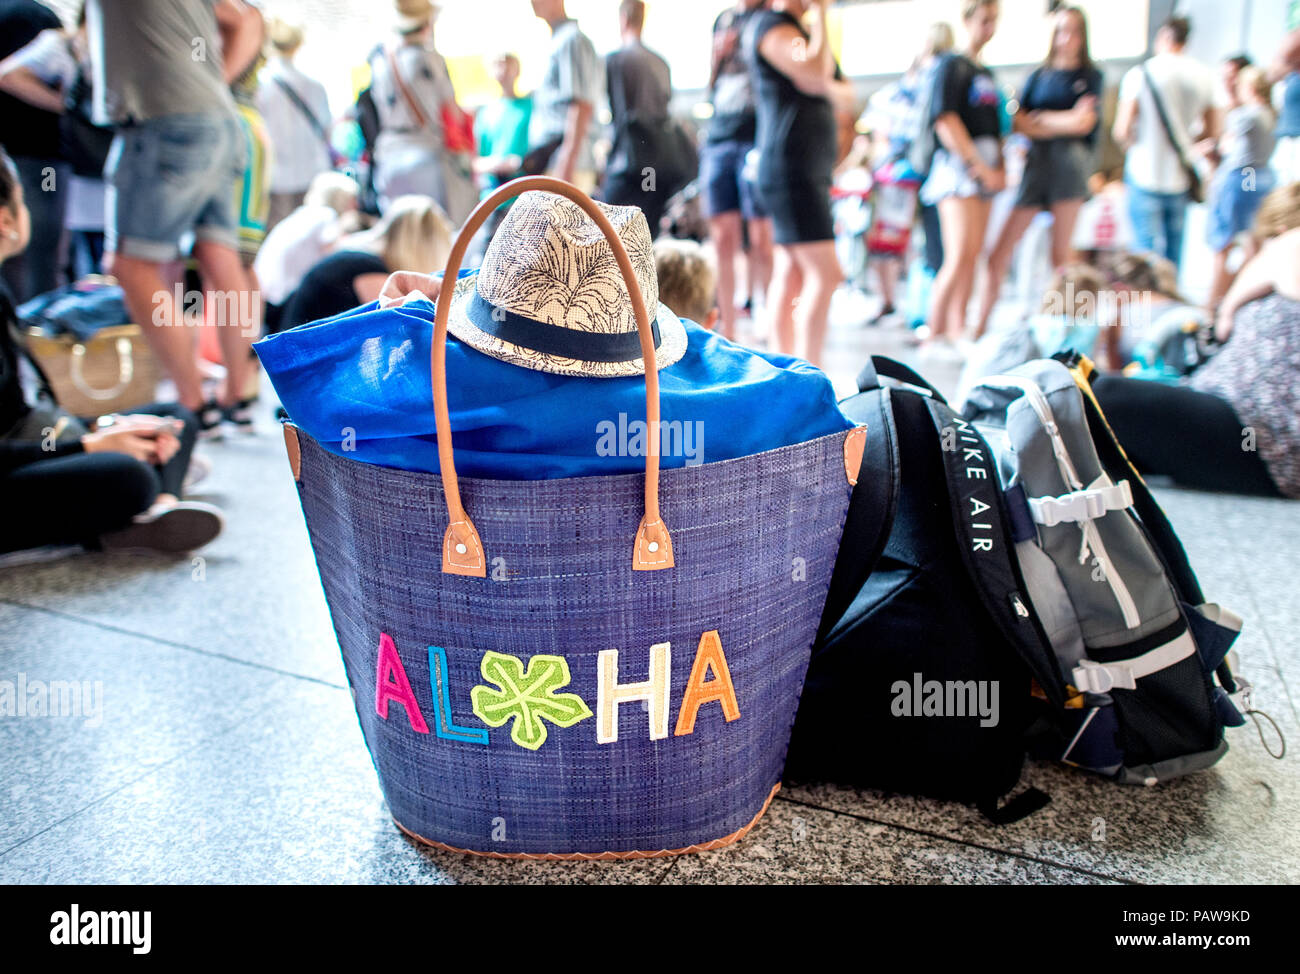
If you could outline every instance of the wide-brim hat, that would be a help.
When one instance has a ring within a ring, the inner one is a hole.
[[[612,249],[601,230],[576,203],[556,194],[534,191],[522,194],[509,210],[490,243],[479,271],[459,279],[454,288],[447,330],[470,347],[505,362],[546,373],[595,377],[633,376],[645,373],[640,340],[628,290]],[[651,322],[656,370],[678,362],[686,351],[687,335],[681,320],[658,300],[658,286],[651,234],[644,214],[637,208],[598,204],[628,252]]]

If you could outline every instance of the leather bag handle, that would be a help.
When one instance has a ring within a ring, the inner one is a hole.
[[[445,573],[485,578],[487,559],[479,534],[462,504],[454,464],[446,381],[446,338],[455,282],[469,244],[489,215],[505,202],[529,191],[545,191],[566,197],[580,206],[605,235],[624,278],[638,329],[646,381],[647,442],[643,516],[634,541],[632,564],[634,570],[670,569],[674,563],[671,538],[660,516],[658,498],[660,408],[658,372],[654,367],[655,351],[647,309],[629,256],[613,225],[592,199],[574,185],[548,176],[526,176],[507,183],[477,205],[460,231],[450,252],[436,309],[432,351],[432,387],[440,468],[450,521],[443,542],[442,569]]]

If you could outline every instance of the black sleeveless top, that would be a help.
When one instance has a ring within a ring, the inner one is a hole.
[[[789,78],[766,61],[759,52],[759,44],[768,31],[783,24],[791,24],[807,39],[808,35],[798,20],[787,11],[758,10],[746,25],[743,44],[757,95],[757,129],[756,144],[760,151],[759,183],[769,185],[801,181],[830,182],[837,155],[837,131],[833,108],[827,98],[802,92]]]

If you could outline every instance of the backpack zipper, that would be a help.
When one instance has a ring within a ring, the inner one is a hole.
[[[1063,441],[1049,402],[1037,384],[1023,377],[1004,374],[989,377],[982,384],[992,386],[1009,386],[1019,389],[1049,436],[1060,474],[1071,490],[1076,491],[1084,488]],[[1141,621],[1135,602],[1125,584],[1116,571],[1107,553],[1096,525],[1089,521],[1082,521],[1079,526],[1081,531],[1080,565],[1086,563],[1090,551],[1096,559],[1120,609],[1127,629],[1137,628]]]

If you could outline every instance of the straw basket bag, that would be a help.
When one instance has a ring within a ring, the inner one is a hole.
[[[129,324],[101,329],[90,339],[82,340],[66,335],[52,336],[31,330],[26,336],[28,349],[48,379],[60,406],[76,416],[95,416],[107,413],[129,412],[131,408],[152,402],[156,399],[155,390],[161,377],[157,363],[139,326]]]
[[[432,354],[432,381],[441,475],[378,467],[328,452],[304,432],[285,425],[287,449],[362,729],[391,812],[402,831],[430,845],[486,855],[578,859],[631,858],[712,849],[738,840],[758,821],[779,787],[788,739],[863,451],[864,427],[738,459],[660,471],[658,438],[649,436],[645,473],[533,481],[460,478],[455,474],[445,371],[450,300],[437,301]],[[454,245],[443,280],[454,281],[470,239],[498,205],[527,190],[548,190],[578,202],[607,238],[628,291],[644,361],[654,362],[654,340],[631,260],[610,221],[582,191],[553,179],[529,176],[504,186],[475,209]],[[645,376],[648,428],[659,422],[658,374],[652,367]]]

